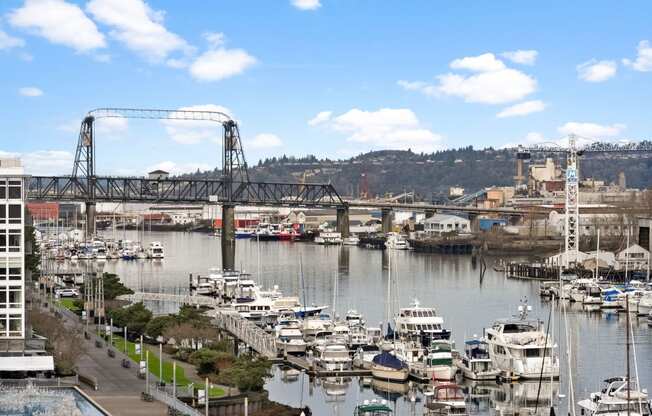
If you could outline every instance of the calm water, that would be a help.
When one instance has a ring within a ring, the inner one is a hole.
[[[266,286],[277,284],[286,294],[303,296],[299,270],[302,263],[307,303],[332,305],[335,297],[336,313],[343,315],[352,307],[363,313],[369,325],[377,326],[387,315],[388,271],[388,252],[350,247],[325,247],[306,243],[238,241],[237,245],[236,264]],[[521,299],[527,297],[533,308],[531,316],[547,320],[550,312],[550,303],[538,297],[538,283],[509,279],[489,268],[482,281],[469,256],[448,256],[393,251],[391,255],[392,273],[391,297],[393,309],[408,306],[416,298],[425,306],[436,306],[459,347],[464,339],[480,333],[495,320],[513,315]],[[135,290],[174,292],[187,291],[189,273],[206,274],[210,267],[220,266],[219,238],[193,233],[153,233],[145,233],[144,241],[163,241],[167,256],[163,261],[106,262],[105,271],[117,273],[126,284]],[[625,315],[614,313],[590,312],[577,305],[568,305],[567,317],[572,346],[575,393],[578,400],[601,387],[601,379],[625,374]],[[271,399],[292,405],[308,404],[316,415],[352,415],[355,405],[362,400],[372,398],[396,398],[381,391],[382,385],[363,389],[355,378],[338,386],[337,380],[324,383],[299,376],[288,380],[281,369],[275,369],[274,378],[267,384]],[[488,386],[486,390],[474,389],[474,397],[478,397],[475,410],[480,413],[493,412],[492,408],[536,396],[538,385]],[[642,387],[652,388],[652,330],[644,321],[633,318],[633,326],[639,376]],[[395,399],[396,415],[421,414],[420,395],[416,392]],[[567,368],[563,368],[560,391],[566,393]],[[550,386],[542,388],[541,397],[549,397]],[[138,239],[135,232],[127,232],[127,239]],[[555,319],[555,327],[560,328],[559,321]],[[560,351],[566,350],[562,341]]]

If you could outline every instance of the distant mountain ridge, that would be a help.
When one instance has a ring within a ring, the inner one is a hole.
[[[395,194],[413,190],[428,200],[433,193],[444,193],[452,186],[462,186],[469,193],[486,187],[513,185],[516,163],[515,154],[509,150],[488,148],[477,150],[470,147],[446,150],[433,153],[415,153],[409,150],[390,150],[372,151],[347,159],[319,159],[311,155],[302,157],[286,156],[268,158],[249,168],[250,180],[277,182],[331,182],[341,195],[357,197],[366,187],[371,195]],[[652,158],[646,155],[634,155],[610,154],[583,158],[579,164],[582,178],[591,177],[609,182],[615,182],[620,171],[625,171],[628,187],[646,188],[652,185]],[[184,176],[200,178],[220,178],[220,169],[198,172]],[[536,154],[531,164],[544,160],[546,154]],[[556,159],[564,166],[565,160],[558,154],[550,154]]]

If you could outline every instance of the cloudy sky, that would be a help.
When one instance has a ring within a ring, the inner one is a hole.
[[[3,128],[0,134],[0,156],[21,156],[31,173],[70,173],[80,121],[86,112],[96,107],[181,108],[217,110],[229,113],[239,123],[249,163],[266,156],[312,154],[339,159],[373,149],[408,149],[427,151],[469,145],[478,147],[557,140],[569,133],[608,140],[650,138],[652,91],[652,4],[648,0],[614,3],[608,1],[486,2],[450,1],[314,0],[250,0],[210,2],[200,0],[3,0],[0,4],[0,102]],[[154,167],[180,172],[217,166],[221,131],[213,125],[119,119],[97,121],[98,172],[114,174],[141,174]]]

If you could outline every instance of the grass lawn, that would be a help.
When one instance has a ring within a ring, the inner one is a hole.
[[[173,362],[163,360],[163,374],[161,378],[160,373],[160,361],[158,355],[150,351],[148,361],[149,370],[151,374],[162,380],[167,384],[171,384],[173,380]],[[187,386],[193,382],[187,378],[183,367],[177,365],[176,370],[176,380],[177,386]],[[140,354],[136,354],[136,344],[127,340],[127,352],[129,357],[134,361],[138,363],[140,360]],[[124,338],[119,336],[113,335],[114,348],[119,351],[124,352]],[[210,388],[210,397],[220,397],[225,394],[224,390],[217,387]],[[195,384],[195,388],[201,389],[202,385]],[[143,357],[145,357],[145,351],[143,351]]]
[[[57,300],[57,304],[60,306],[69,310],[76,313],[80,310],[74,303],[75,299],[65,298]]]

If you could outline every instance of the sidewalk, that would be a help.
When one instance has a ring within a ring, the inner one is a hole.
[[[94,377],[97,381],[98,387],[97,391],[83,382],[80,386],[89,396],[114,416],[168,416],[167,406],[159,402],[146,402],[141,399],[141,393],[145,387],[145,382],[137,377],[137,365],[128,369],[121,367],[121,359],[125,358],[118,352],[114,358],[108,357],[106,343],[102,349],[95,346],[96,336],[92,335],[90,340],[84,340],[86,353],[79,358],[77,365],[79,372],[85,376]],[[73,317],[62,311],[63,320],[70,326],[79,324],[79,320],[75,321]]]

